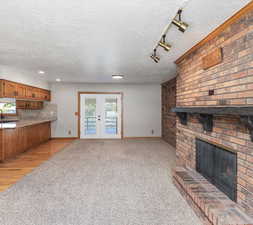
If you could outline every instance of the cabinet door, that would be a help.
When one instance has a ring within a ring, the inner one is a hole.
[[[21,100],[17,100],[16,103],[16,108],[19,109],[26,109],[26,101]]]
[[[50,101],[51,99],[51,92],[47,90],[46,89],[44,93],[45,93],[44,99],[45,98],[46,101]]]
[[[36,128],[38,128],[38,125],[34,125],[26,127],[27,139],[27,149],[29,149],[35,146],[39,143],[38,138],[38,133],[40,131]]]
[[[31,109],[31,102],[27,101],[26,102],[25,104],[26,106],[25,105],[26,109]]]
[[[26,97],[26,89],[27,89],[25,85],[17,84],[16,87],[16,98],[19,99],[25,99]]]
[[[49,140],[51,136],[51,125],[48,121],[47,123],[44,123],[40,125],[40,139],[41,143],[45,142]]]
[[[39,100],[46,101],[50,101],[50,92],[46,90],[40,90],[40,95],[41,99]]]
[[[43,102],[39,101],[38,103],[37,101],[37,109],[43,109]]]
[[[38,101],[35,101],[31,102],[31,108],[29,109],[37,110],[41,109],[41,104],[39,103],[42,103]]]
[[[4,96],[4,80],[0,80],[0,97],[3,98]]]
[[[3,143],[3,130],[5,129],[0,129],[0,138],[1,142],[0,149],[0,162],[3,162],[4,160],[4,150],[3,146],[4,148]]]
[[[43,101],[43,91],[42,93],[41,89],[37,89],[36,92],[36,99],[40,101]]]
[[[17,93],[16,92],[16,88],[17,84],[12,82],[7,81],[4,81],[3,85],[4,83],[3,89],[4,87],[4,97],[11,98],[15,98]]]
[[[41,93],[41,89],[37,88],[34,88],[33,92],[34,94],[34,99],[37,100],[42,100],[42,98],[43,98]]]
[[[47,101],[51,101],[51,91],[46,91],[47,93],[46,92],[47,97]]]
[[[48,101],[49,100],[48,97],[47,91],[43,90],[42,93],[43,102],[44,101]]]
[[[36,102],[32,102],[34,101],[30,102],[29,103],[29,109],[36,109]]]
[[[27,87],[26,92],[26,98],[31,99],[33,99],[35,96],[34,91],[32,87]]]

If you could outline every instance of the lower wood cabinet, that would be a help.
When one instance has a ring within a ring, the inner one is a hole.
[[[1,143],[0,148],[0,162],[4,162],[6,160],[13,158],[19,154],[28,150],[33,147],[40,145],[40,144],[49,140],[51,136],[51,124],[50,122],[47,122],[43,123],[24,127],[12,129],[1,129],[0,132]]]

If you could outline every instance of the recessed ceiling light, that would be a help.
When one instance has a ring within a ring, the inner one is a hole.
[[[115,79],[123,79],[125,77],[122,75],[112,75],[112,78]]]
[[[41,70],[39,70],[38,73],[41,74],[45,74],[45,72]]]
[[[62,79],[58,78],[57,77],[56,82],[61,82],[61,80]]]

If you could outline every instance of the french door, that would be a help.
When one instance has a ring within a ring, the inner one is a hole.
[[[92,139],[92,138],[96,139],[117,138],[121,138],[121,115],[122,111],[121,106],[121,94],[80,94],[80,138],[85,139]]]

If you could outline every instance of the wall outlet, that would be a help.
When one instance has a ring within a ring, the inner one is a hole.
[[[211,96],[213,96],[215,94],[214,89],[212,89],[208,91],[208,95]]]

